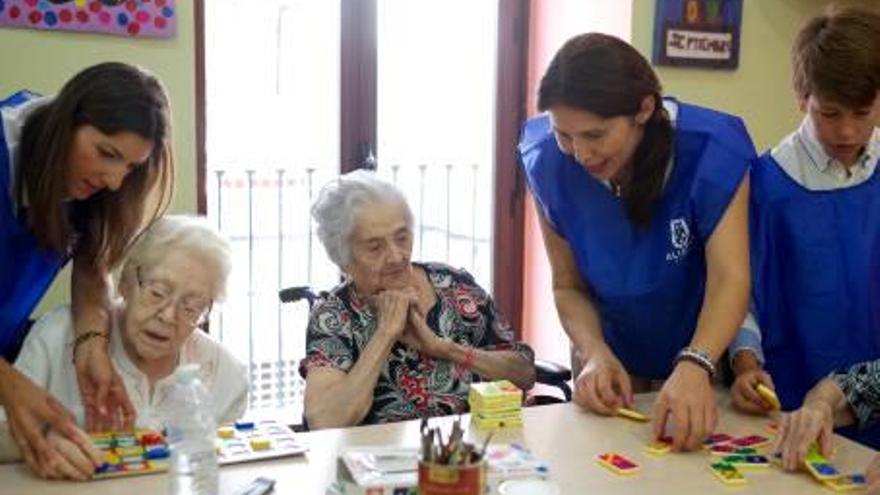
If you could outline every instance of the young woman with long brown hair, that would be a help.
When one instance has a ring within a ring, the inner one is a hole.
[[[121,63],[103,63],[84,69],[67,82],[56,97],[46,98],[22,90],[0,102],[0,321],[0,403],[6,410],[13,436],[28,464],[38,472],[49,472],[46,467],[61,461],[44,440],[52,428],[69,437],[86,452],[89,444],[60,404],[10,366],[27,331],[30,314],[59,271],[69,260],[73,262],[71,293],[76,333],[72,351],[90,429],[124,426],[132,422],[133,409],[107,354],[109,275],[140,232],[166,209],[172,193],[174,170],[170,131],[170,108],[166,92],[156,77],[134,66]]]

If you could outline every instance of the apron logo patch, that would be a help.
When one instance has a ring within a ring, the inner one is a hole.
[[[690,248],[692,239],[689,227],[685,218],[677,218],[670,221],[670,239],[673,250],[666,254],[666,261],[678,261],[686,255]]]

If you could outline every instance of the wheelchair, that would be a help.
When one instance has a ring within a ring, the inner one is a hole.
[[[571,370],[564,366],[551,361],[536,358],[534,363],[536,376],[536,384],[545,385],[558,392],[552,395],[544,394],[532,394],[527,396],[525,406],[537,406],[556,403],[570,402],[572,397],[572,390],[569,382],[572,378]],[[280,301],[285,304],[306,301],[310,309],[320,300],[326,296],[326,292],[315,292],[311,287],[305,286],[288,287],[278,292]]]

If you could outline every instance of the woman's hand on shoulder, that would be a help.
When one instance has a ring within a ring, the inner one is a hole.
[[[574,401],[579,405],[596,413],[604,415],[611,415],[616,414],[617,409],[623,407],[631,407],[633,401],[632,394],[632,388],[629,376],[626,370],[610,349],[603,347],[592,352],[575,382]]]

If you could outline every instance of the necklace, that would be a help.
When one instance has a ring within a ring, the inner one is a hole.
[[[609,179],[609,184],[612,195],[616,197],[621,197],[622,192],[622,188],[620,184],[621,183],[619,183],[613,179],[611,179],[610,181]]]

